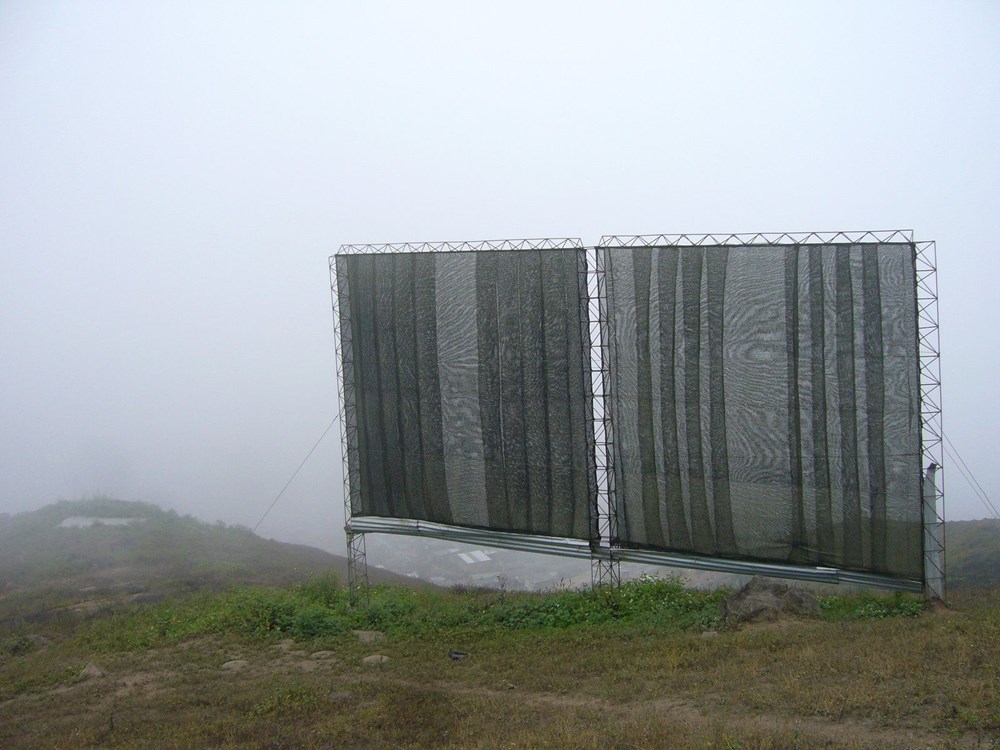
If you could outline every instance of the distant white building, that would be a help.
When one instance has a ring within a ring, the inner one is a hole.
[[[76,516],[66,518],[59,524],[58,528],[88,528],[96,525],[111,526],[128,526],[145,521],[147,519],[134,517],[128,518],[114,518],[92,517]]]

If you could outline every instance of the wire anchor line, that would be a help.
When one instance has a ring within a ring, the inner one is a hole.
[[[945,451],[949,456],[955,459],[955,464],[974,492],[987,509],[995,518],[1000,519],[1000,512],[989,497],[985,490],[959,452],[952,440],[946,434],[942,434],[950,449],[946,446]]]
[[[292,474],[273,500],[265,512],[244,540],[241,546],[242,548],[256,532],[279,500],[320,444],[337,421],[337,416],[334,417],[329,424]]]

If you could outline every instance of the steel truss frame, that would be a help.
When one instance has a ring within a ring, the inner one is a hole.
[[[934,241],[915,242],[915,267],[917,286],[916,299],[918,332],[920,408],[922,465],[927,468],[922,480],[924,544],[925,594],[930,599],[946,600],[946,573],[943,476],[943,438],[941,398],[940,343],[936,246]]]
[[[913,230],[867,230],[863,231],[799,232],[769,232],[724,234],[718,233],[692,234],[604,235],[597,247],[608,248],[647,247],[678,245],[711,246],[778,245],[790,244],[883,243],[898,242],[913,243]]]
[[[593,585],[619,585],[621,561],[733,573],[800,579],[828,583],[851,583],[924,593],[931,598],[944,599],[945,591],[943,456],[941,417],[940,347],[935,242],[914,242],[912,229],[846,232],[604,235],[597,246],[585,248],[578,238],[562,238],[344,245],[329,259],[335,343],[347,545],[349,586],[352,604],[368,593],[365,533],[382,533],[424,536],[531,552],[591,559]],[[712,246],[859,243],[905,242],[915,247],[922,461],[930,470],[921,479],[923,503],[925,582],[820,567],[792,566],[621,548],[618,541],[613,445],[614,422],[609,403],[610,373],[608,314],[607,249],[677,245]],[[353,516],[352,500],[359,492],[351,481],[350,443],[357,435],[357,417],[354,409],[353,382],[346,381],[351,355],[350,320],[342,321],[338,300],[350,291],[345,278],[337,289],[336,258],[342,255],[388,253],[468,252],[496,250],[541,250],[545,249],[586,249],[584,334],[589,329],[593,432],[591,451],[595,462],[598,487],[591,503],[596,523],[596,537],[590,541],[535,536],[453,526],[414,520]]]
[[[593,398],[592,409],[594,444],[592,451],[595,460],[597,491],[593,501],[593,513],[597,523],[597,537],[594,541],[592,563],[592,586],[604,585],[619,586],[621,581],[620,560],[614,553],[618,537],[616,492],[613,465],[614,426],[609,407],[610,379],[610,365],[608,327],[608,293],[605,252],[598,247],[587,248],[587,314],[591,346],[590,371]]]
[[[329,260],[339,410],[338,414],[342,451],[343,490],[348,559],[348,585],[352,604],[368,596],[368,584],[365,533],[390,533],[432,537],[527,551],[596,559],[602,552],[599,541],[583,542],[558,538],[536,537],[404,519],[389,519],[353,515],[354,500],[359,496],[358,482],[352,482],[351,444],[356,443],[357,421],[352,381],[347,376],[351,372],[352,354],[350,319],[342,320],[339,301],[350,298],[347,278],[337,280],[336,259],[341,256],[371,254],[555,250],[560,249],[585,249],[580,238],[535,238],[530,239],[508,239],[461,242],[445,241],[412,243],[344,244]],[[590,331],[587,316],[589,300],[581,300],[581,333],[585,340]],[[590,283],[590,270],[588,266],[581,270],[582,282]],[[597,501],[591,499],[592,513],[596,513]],[[594,582],[612,582],[604,577]],[[597,571],[597,563],[592,563],[592,572]],[[343,309],[349,313],[350,307],[347,303]]]
[[[861,573],[822,567],[791,566],[679,555],[650,550],[632,550],[613,545],[612,556],[628,561],[742,574],[764,575],[832,583],[855,583],[877,587],[924,593],[925,597],[944,599],[945,590],[943,477],[940,472],[943,460],[940,395],[941,391],[936,260],[936,244],[932,241],[914,242],[912,229],[812,232],[786,232],[619,235],[602,235],[597,251],[619,248],[678,246],[725,246],[809,244],[909,243],[914,249],[916,278],[922,464],[928,468],[927,475],[921,472],[920,483],[922,497],[924,581],[903,580],[877,574]]]

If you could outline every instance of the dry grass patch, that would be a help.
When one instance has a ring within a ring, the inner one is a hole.
[[[993,603],[954,612],[856,619],[788,621],[772,625],[705,631],[711,598],[687,597],[669,586],[634,592],[632,600],[600,593],[588,601],[563,592],[550,599],[481,593],[440,595],[383,590],[368,608],[345,609],[329,582],[317,589],[270,594],[264,589],[121,613],[48,635],[51,643],[0,656],[0,742],[10,748],[184,747],[227,748],[785,748],[1000,747],[1000,609]],[[379,643],[362,643],[349,628],[371,629],[379,623],[387,634]],[[291,641],[287,629],[314,627],[330,622],[330,632]],[[92,660],[102,665],[107,676],[82,681],[76,676]],[[362,665],[361,658],[376,652],[391,657],[381,668]],[[221,665],[233,659],[247,660],[245,669],[226,672]],[[469,654],[458,662],[447,657],[455,649]],[[872,613],[884,605],[865,601]]]

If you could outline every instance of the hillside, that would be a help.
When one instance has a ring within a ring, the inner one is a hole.
[[[1000,588],[983,587],[951,608],[924,606],[919,597],[875,592],[823,595],[820,613],[749,625],[726,624],[718,605],[727,592],[685,588],[678,580],[645,577],[612,589],[520,593],[499,589],[375,586],[359,607],[328,573],[343,573],[344,560],[311,548],[247,537],[247,529],[208,524],[142,503],[94,500],[58,504],[6,520],[0,526],[0,743],[6,748],[208,747],[229,748],[511,748],[515,747],[634,748],[1000,748]],[[989,583],[997,526],[988,522],[949,524],[952,573],[959,587]]]
[[[145,503],[100,498],[70,502],[62,501],[32,512],[19,514],[0,522],[0,619],[89,603],[120,601],[150,602],[196,591],[219,590],[237,585],[287,585],[318,575],[332,575],[346,581],[346,559],[312,547],[261,539],[242,527],[208,523]],[[374,569],[370,574],[374,581],[405,584],[411,579]],[[81,525],[94,519],[104,519],[92,526]]]
[[[972,593],[985,588],[993,588],[1000,584],[1000,520],[990,519],[973,521],[959,521],[947,522],[945,530],[946,538],[948,584],[949,591],[958,594]]]
[[[346,591],[323,578],[284,589],[246,588],[97,613],[92,617],[26,624],[0,637],[0,737],[5,748],[149,748],[172,747],[253,748],[412,748],[736,749],[819,748],[823,749],[1000,748],[1000,606],[985,596],[967,609],[926,608],[916,596],[874,594],[822,598],[820,613],[751,625],[726,624],[720,614],[721,593],[685,589],[678,581],[645,578],[611,589],[532,593],[376,587],[362,606],[351,606]]]

